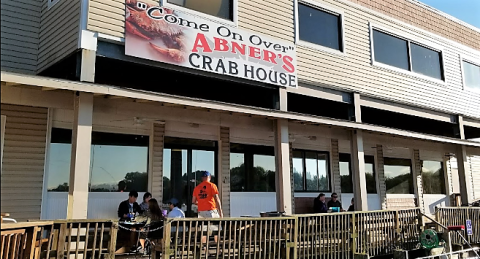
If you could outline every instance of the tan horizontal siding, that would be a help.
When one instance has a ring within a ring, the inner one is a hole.
[[[40,219],[42,196],[46,146],[47,122],[48,113],[46,108],[31,107],[1,104],[1,114],[6,116],[3,160],[1,180],[1,211],[10,213],[11,217],[19,221],[25,221],[29,219]]]
[[[452,45],[448,41],[440,39],[433,39],[429,36],[372,14],[366,12],[342,0],[326,0],[321,2],[343,11],[345,16],[344,22],[346,54],[342,55],[334,54],[301,46],[297,47],[297,59],[299,80],[314,84],[326,84],[335,87],[370,95],[377,96],[394,101],[420,106],[443,110],[450,113],[455,113],[480,118],[480,94],[463,90],[459,54],[470,54]],[[398,32],[414,41],[427,44],[433,41],[433,47],[438,46],[443,49],[444,71],[446,78],[446,82],[442,83],[422,78],[405,71],[404,73],[371,65],[370,41],[369,22],[383,27],[392,28],[392,33]]]
[[[0,50],[1,54],[1,69],[7,71],[31,74],[35,74],[37,62],[40,24],[41,8],[41,0],[1,0],[1,46]]]
[[[80,23],[81,1],[60,1],[49,9],[47,0],[43,0],[41,25],[39,35],[39,54],[38,59],[37,72],[40,72],[75,52],[78,48],[78,44],[80,28]]]

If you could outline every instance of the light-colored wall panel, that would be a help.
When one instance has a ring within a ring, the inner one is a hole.
[[[40,219],[42,200],[43,181],[48,115],[48,109],[44,108],[11,105],[1,104],[1,114],[7,116],[7,122],[5,128],[3,162],[1,178],[1,211],[10,213],[11,217],[19,221],[25,221],[31,219]]]
[[[2,0],[1,3],[1,65],[1,69],[7,71],[31,74],[34,74],[36,70],[39,38],[41,10],[41,0]]]
[[[60,1],[49,8],[48,5],[48,0],[42,0],[41,19],[39,35],[39,50],[37,71],[40,72],[76,51],[78,47],[78,43],[80,27],[81,1]]]

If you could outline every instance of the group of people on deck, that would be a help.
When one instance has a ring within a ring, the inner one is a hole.
[[[185,218],[185,214],[179,207],[179,201],[175,198],[170,199],[168,203],[170,211],[167,213],[166,211],[162,211],[158,202],[156,199],[152,198],[152,194],[148,192],[143,195],[143,202],[139,205],[137,202],[138,192],[134,191],[131,191],[127,200],[121,202],[118,208],[118,216],[121,221],[130,221],[134,216],[136,222],[144,222],[145,226],[149,226],[156,222],[160,222],[166,218]],[[217,186],[211,182],[211,174],[207,171],[202,174],[202,181],[194,190],[192,199],[192,203],[198,205],[198,218],[223,218],[223,214]],[[131,248],[137,252],[144,253],[146,234],[142,232],[140,235],[140,246]],[[136,214],[140,215],[135,217]]]
[[[314,201],[314,213],[326,213],[331,211],[332,212],[343,212],[345,211],[342,206],[341,202],[338,200],[338,196],[337,193],[332,193],[331,198],[328,202],[326,202],[326,198],[324,193],[320,193]],[[352,197],[351,204],[347,211],[354,211],[354,200]]]

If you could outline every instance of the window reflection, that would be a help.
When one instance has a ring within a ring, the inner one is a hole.
[[[374,160],[374,156],[365,156],[365,173],[366,177],[367,193],[377,194],[376,182],[375,167]]]
[[[399,68],[409,70],[408,42],[404,40],[376,30],[373,30],[374,52],[374,57],[375,61],[379,62]]]
[[[317,152],[297,150],[293,152],[293,161],[294,185],[296,191],[316,191],[314,192],[323,191],[329,191],[329,180],[328,157],[327,153],[321,153]]]
[[[304,4],[298,3],[298,14],[299,36],[300,40],[306,41],[315,44],[342,51],[341,20],[340,15],[329,13]]]
[[[464,80],[466,87],[468,87],[474,89],[480,90],[480,66],[466,61],[463,61]]]
[[[232,142],[231,146],[230,167],[231,191],[238,192],[244,191],[247,192],[275,192],[275,160],[273,147],[257,146],[251,145],[233,144]]]
[[[303,165],[303,156],[302,152],[298,151],[294,151],[293,154],[293,166],[294,186],[294,190],[297,191],[302,191],[304,190],[303,171],[304,166]]]
[[[339,158],[340,158],[339,166],[340,166],[341,187],[342,194],[343,193],[353,193],[353,180],[351,166],[351,158],[350,154],[340,154]]]
[[[413,181],[412,168],[410,159],[384,158],[384,166],[387,194],[414,194]]]
[[[424,194],[446,194],[445,179],[445,174],[443,166],[443,162],[433,161],[422,161],[422,185]]]
[[[412,68],[413,71],[422,74],[441,80],[443,78],[442,74],[441,63],[441,54],[438,52],[424,47],[413,43],[411,43]]]
[[[110,192],[135,190],[141,192],[146,191],[148,184],[148,175],[147,171],[148,163],[148,136],[107,133],[101,132],[92,132],[91,162],[90,169],[90,192]],[[71,143],[72,131],[68,129],[53,128],[52,132],[50,148],[47,186],[49,191],[64,192],[68,192],[70,165]]]

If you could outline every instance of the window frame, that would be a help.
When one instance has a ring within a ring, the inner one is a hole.
[[[173,4],[168,2],[170,0],[160,0],[160,6],[177,10],[201,18],[217,23],[231,27],[238,27],[238,0],[231,0],[232,2],[233,13],[232,20],[230,20],[224,19],[216,16],[204,13],[181,6]]]
[[[296,46],[300,46],[316,51],[325,52],[342,56],[346,56],[345,35],[345,26],[344,11],[324,3],[317,2],[312,0],[295,0],[294,5],[295,11],[294,9],[295,29],[294,27],[295,35],[295,42]],[[299,4],[303,4],[324,12],[338,16],[339,16],[340,20],[340,26],[339,31],[341,38],[341,50],[332,49],[321,45],[300,40],[299,19]]]
[[[326,151],[309,150],[305,149],[293,149],[292,152],[292,158],[291,156],[292,162],[293,162],[294,156],[293,158],[293,153],[294,151],[301,152],[302,154],[302,167],[303,190],[297,190],[293,189],[294,193],[317,193],[321,192],[328,193],[332,192],[332,184],[331,169],[330,152]],[[315,153],[317,156],[317,175],[318,173],[318,154],[322,154],[326,155],[327,166],[328,186],[328,190],[307,190],[306,185],[307,187],[306,174],[306,165],[305,161],[306,157],[305,154],[308,152]],[[293,164],[292,165],[292,175],[293,173]]]
[[[480,93],[480,89],[475,89],[467,86],[465,80],[465,71],[463,62],[471,63],[472,64],[476,66],[480,67],[480,60],[472,59],[474,58],[465,57],[464,55],[460,54],[460,64],[462,80],[462,86],[463,90],[478,93]]]
[[[60,0],[48,0],[48,6],[47,10],[51,9],[53,6],[57,4]]]
[[[401,74],[416,78],[430,81],[445,86],[447,85],[446,75],[445,70],[445,57],[444,53],[446,52],[445,48],[439,45],[432,42],[427,42],[423,40],[411,39],[415,36],[409,36],[397,30],[390,28],[369,21],[369,28],[370,50],[371,65],[378,68],[385,69],[391,72],[401,73]],[[409,68],[410,69],[406,70],[393,66],[376,61],[375,60],[374,44],[373,31],[375,30],[381,32],[393,37],[403,40],[407,42]],[[440,67],[441,71],[442,79],[439,79],[418,73],[413,71],[412,57],[411,52],[411,43],[415,44],[433,51],[440,53]]]

